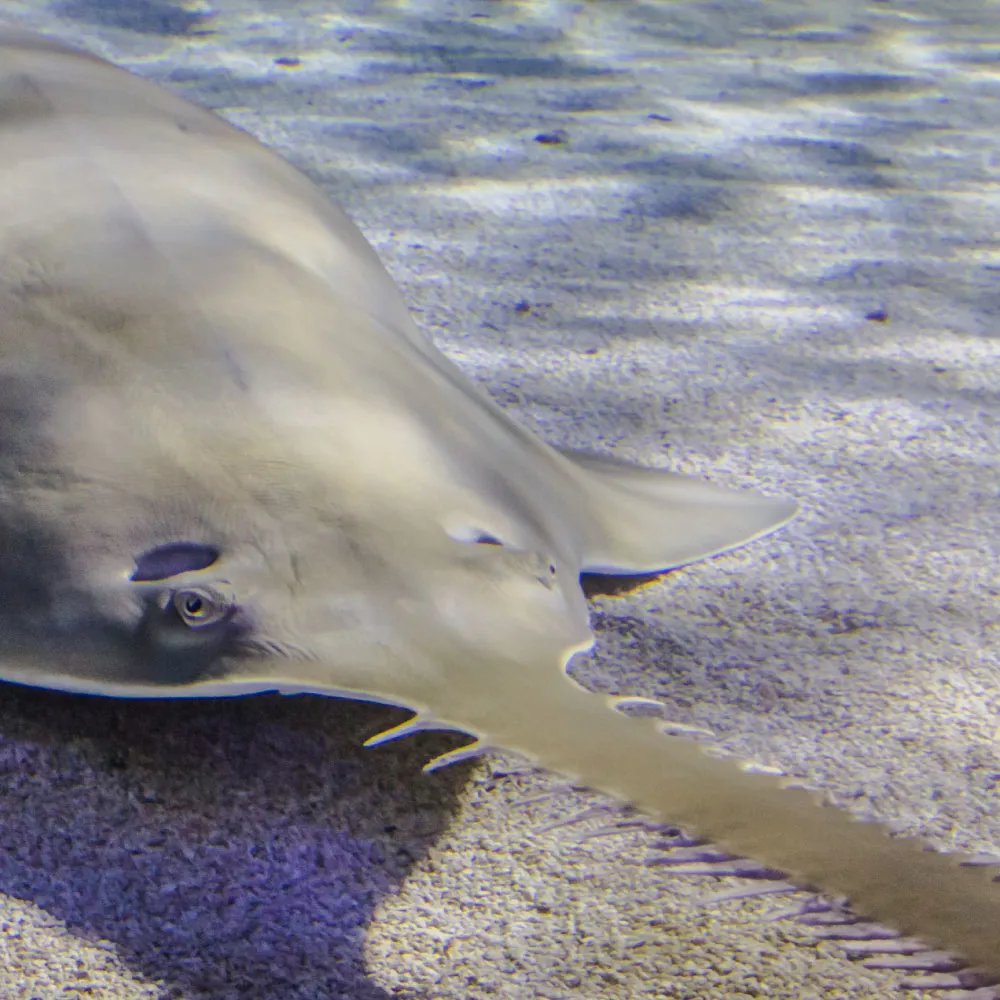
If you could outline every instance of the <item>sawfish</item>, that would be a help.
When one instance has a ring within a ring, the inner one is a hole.
[[[430,763],[433,768],[497,748],[509,751],[786,874],[797,885],[848,898],[857,911],[959,956],[1000,979],[1000,893],[991,873],[817,803],[815,795],[717,756],[573,682],[567,664],[595,642],[580,574],[646,574],[689,564],[761,537],[793,517],[794,503],[548,446],[506,414],[416,327],[396,286],[359,230],[309,179],[248,134],[154,84],[83,51],[13,28],[0,31],[0,680],[46,688],[124,698],[222,697],[267,692],[320,694],[390,704],[413,714],[370,744],[431,728],[464,732],[473,742]]]

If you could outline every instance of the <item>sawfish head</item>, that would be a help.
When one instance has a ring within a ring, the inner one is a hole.
[[[0,420],[3,497],[0,507],[0,673],[9,680],[115,696],[227,695],[266,690],[317,691],[405,705],[429,723],[485,735],[493,718],[517,715],[535,683],[561,683],[568,658],[593,642],[580,572],[645,572],[689,562],[769,531],[792,515],[792,505],[675,476],[556,452],[519,427],[427,344],[419,345],[337,297],[318,279],[252,248],[185,248],[186,286],[155,265],[165,251],[124,234],[102,235],[101,253],[56,269],[60,282],[11,292]],[[23,332],[32,346],[10,353]],[[102,311],[93,309],[93,290],[102,291]]]
[[[390,332],[371,326],[360,339],[365,348],[332,357],[323,338],[305,332],[331,323],[324,313],[311,315],[302,289],[277,312],[297,319],[294,338],[275,328],[269,349],[248,333],[274,316],[275,286],[257,275],[264,299],[238,305],[242,343],[219,335],[233,320],[215,307],[213,327],[192,331],[188,307],[172,344],[177,361],[129,357],[126,379],[97,354],[50,360],[45,369],[7,373],[0,411],[0,441],[7,473],[0,525],[0,659],[5,677],[56,688],[126,696],[236,694],[262,690],[320,691],[405,705],[440,724],[477,731],[495,714],[516,713],[531,674],[561,675],[569,657],[592,642],[580,571],[647,571],[689,561],[761,534],[789,517],[791,506],[677,477],[560,454],[527,435],[444,363],[398,341],[374,367],[370,355]]]
[[[670,475],[557,452],[517,425],[416,330],[394,284],[359,231],[304,177],[248,136],[147,82],[56,43],[8,32],[0,40],[0,156],[6,165],[0,203],[0,566],[0,679],[115,696],[230,695],[264,690],[317,691],[406,705],[422,721],[486,736],[497,719],[523,717],[534,686],[564,689],[566,662],[593,641],[579,573],[657,571],[710,555],[772,530],[791,516],[793,505]]]

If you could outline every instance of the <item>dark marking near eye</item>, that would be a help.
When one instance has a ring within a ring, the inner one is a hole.
[[[193,542],[176,542],[150,550],[135,558],[136,567],[130,578],[134,582],[147,582],[163,580],[182,573],[206,569],[215,563],[220,555],[219,550],[211,546]]]

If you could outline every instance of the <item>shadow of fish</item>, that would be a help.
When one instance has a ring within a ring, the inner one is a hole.
[[[793,516],[794,504],[716,488],[684,477],[553,450],[522,429],[470,383],[413,325],[399,293],[361,233],[306,178],[244,133],[123,70],[47,39],[9,30],[0,41],[0,678],[42,687],[123,697],[227,696],[266,691],[313,692],[405,706],[415,716],[371,743],[434,727],[467,732],[475,742],[431,763],[437,767],[490,748],[505,748],[712,839],[719,847],[784,871],[801,884],[848,896],[864,913],[954,951],[1000,977],[1000,900],[989,874],[815,804],[811,795],[709,755],[651,720],[630,719],[567,678],[567,662],[593,643],[580,573],[639,574],[699,560],[772,531]]]

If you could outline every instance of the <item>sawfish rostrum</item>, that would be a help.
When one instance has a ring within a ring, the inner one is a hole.
[[[794,505],[673,475],[555,451],[521,428],[458,371],[415,326],[395,286],[362,235],[305,177],[243,132],[140,78],[49,39],[0,31],[0,678],[43,687],[123,697],[219,696],[271,691],[324,693],[405,706],[415,717],[374,742],[428,727],[467,731],[476,742],[439,763],[490,747],[508,748],[790,874],[802,883],[847,895],[864,911],[1000,972],[1000,900],[987,875],[852,819],[659,730],[655,722],[628,718],[567,678],[566,663],[593,643],[580,572],[633,573],[661,570],[704,558],[770,532],[792,517]]]

